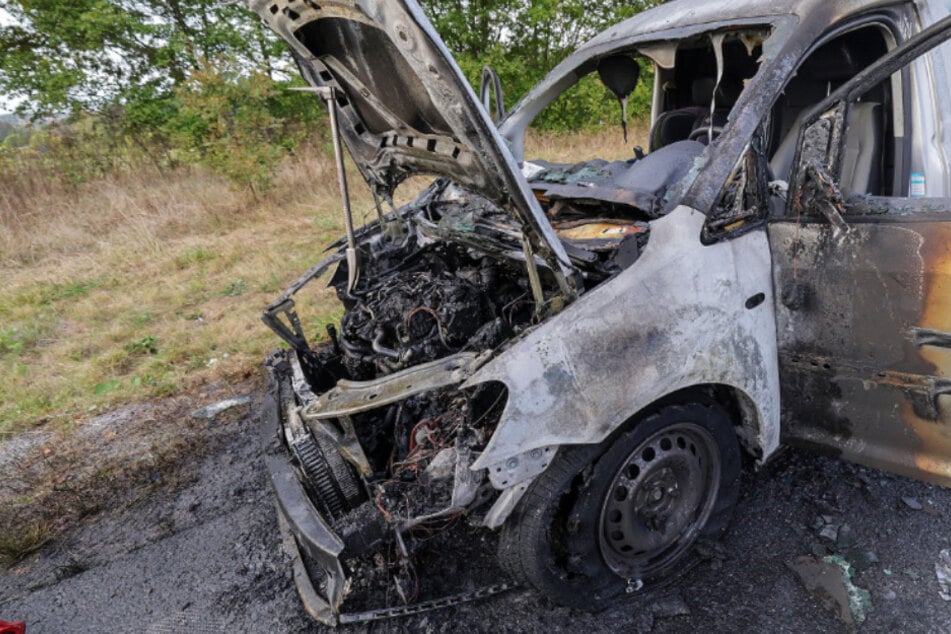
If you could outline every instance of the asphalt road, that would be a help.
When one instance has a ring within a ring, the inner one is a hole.
[[[522,588],[482,601],[408,618],[357,626],[347,631],[478,632],[835,632],[919,632],[951,634],[951,601],[942,600],[934,565],[943,549],[951,548],[951,491],[805,452],[788,451],[760,472],[748,472],[730,534],[717,548],[707,550],[708,559],[661,594],[631,597],[631,601],[598,616],[560,608]],[[257,399],[239,421],[210,427],[198,455],[159,475],[147,493],[138,492],[62,535],[52,545],[0,577],[0,620],[26,620],[28,633],[123,632],[297,632],[322,630],[301,609],[278,538],[272,499],[261,464],[256,419]],[[434,540],[427,560],[448,566],[449,573],[423,573],[422,593],[438,593],[446,575],[470,587],[492,582],[496,572],[491,563],[492,539],[469,530],[463,536]],[[858,600],[856,615],[867,613],[863,623],[850,626],[823,602],[823,590],[808,591],[789,564],[803,556],[853,564],[853,585],[868,591],[867,603]]]

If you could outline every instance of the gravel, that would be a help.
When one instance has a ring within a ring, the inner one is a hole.
[[[870,604],[861,632],[913,631],[951,633],[951,603],[942,599],[944,566],[951,533],[951,491],[813,454],[789,450],[759,471],[748,469],[731,531],[703,563],[663,591],[635,593],[628,601],[597,616],[554,606],[529,589],[519,589],[479,602],[408,618],[352,627],[346,631],[427,632],[675,632],[694,631],[845,632],[851,629],[802,584],[789,565],[803,557],[838,562],[851,573],[850,583],[869,593]],[[284,632],[323,631],[304,612],[293,585],[289,562],[280,547],[271,492],[262,466],[257,427],[260,393],[255,393],[249,414],[230,424],[210,427],[203,448],[145,495],[87,518],[61,535],[49,547],[0,576],[0,620],[25,620],[30,633],[93,631],[142,632]],[[419,563],[421,596],[438,596],[443,578],[472,588],[497,581],[501,574],[492,562],[493,536],[463,524],[431,541],[430,551]],[[394,597],[378,579],[355,584],[373,596]]]

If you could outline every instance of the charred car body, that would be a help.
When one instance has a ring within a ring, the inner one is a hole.
[[[951,57],[939,44],[951,36],[947,21],[925,2],[818,1],[735,2],[727,8],[690,0],[668,3],[611,28],[574,53],[495,124],[413,0],[251,0],[251,5],[289,44],[305,79],[330,108],[332,123],[378,201],[378,220],[354,230],[340,167],[348,236],[267,309],[263,318],[291,347],[272,355],[264,441],[287,548],[295,555],[295,578],[311,614],[329,624],[370,617],[342,613],[351,560],[386,543],[410,558],[415,530],[433,531],[462,515],[500,533],[500,561],[513,577],[566,604],[594,610],[625,593],[653,586],[689,567],[696,540],[723,532],[734,504],[742,453],[764,462],[785,442],[821,447],[855,461],[951,486],[951,308],[948,304],[951,173],[940,121],[951,120],[951,104],[933,100]],[[624,161],[556,164],[524,160],[525,129],[546,106],[592,72],[623,101],[638,81],[637,57],[647,58],[655,68],[650,148]],[[345,309],[338,328],[329,325],[326,344],[311,347],[295,310],[293,295],[325,273]],[[391,208],[395,187],[413,174],[435,174],[435,182],[407,206]]]

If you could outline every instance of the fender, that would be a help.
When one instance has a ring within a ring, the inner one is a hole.
[[[534,467],[519,466],[519,455],[551,455],[556,446],[599,443],[646,407],[669,393],[700,384],[723,384],[737,389],[752,402],[756,420],[748,435],[764,460],[778,448],[780,436],[779,374],[770,251],[764,228],[733,239],[703,246],[700,237],[705,215],[684,205],[651,224],[651,237],[641,257],[627,270],[588,293],[510,347],[470,377],[463,388],[489,381],[504,382],[510,395],[494,435],[472,469],[487,469],[499,489],[526,481],[546,469],[551,459],[533,461]]]

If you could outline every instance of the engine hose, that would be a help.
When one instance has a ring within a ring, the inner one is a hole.
[[[372,343],[372,348],[374,352],[385,356],[395,360],[399,360],[401,355],[395,350],[382,345],[382,340],[386,334],[382,329],[377,331],[377,333]]]

